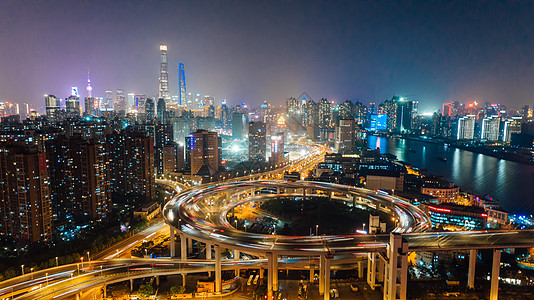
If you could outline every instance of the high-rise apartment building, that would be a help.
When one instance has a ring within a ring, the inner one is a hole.
[[[60,102],[58,98],[55,97],[57,96],[51,95],[45,95],[45,99],[46,115],[48,119],[49,120],[53,122],[58,120],[60,108]]]
[[[108,143],[111,149],[110,153],[113,158],[111,161],[112,183],[112,191],[125,195],[139,197],[145,199],[153,199],[155,196],[154,155],[154,144],[153,137],[148,136],[144,131],[121,130],[108,136]]]
[[[191,134],[190,144],[191,174],[196,175],[204,165],[214,174],[218,169],[220,157],[219,156],[218,133],[200,129]]]
[[[167,45],[160,45],[160,66],[159,89],[159,93],[158,98],[162,98],[166,100],[170,100],[170,98],[168,86],[168,75],[167,52]]]
[[[28,243],[42,241],[46,242],[52,240],[52,211],[50,191],[50,183],[45,153],[39,151],[35,148],[23,145],[8,145],[4,144],[0,148],[0,236],[23,243]]]
[[[145,103],[145,105],[144,109],[146,122],[151,124],[154,123],[154,122],[156,118],[156,113],[154,100],[152,98],[148,98]]]
[[[265,162],[266,158],[266,138],[267,134],[266,125],[264,122],[249,122],[249,132],[248,136],[249,148],[249,160],[253,160]]]

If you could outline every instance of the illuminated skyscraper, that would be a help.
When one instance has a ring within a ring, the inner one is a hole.
[[[186,89],[185,72],[185,68],[183,63],[179,63],[179,105],[185,105],[186,103]]]
[[[66,100],[65,98],[66,112],[68,117],[74,117],[81,116],[81,109],[78,91],[77,87],[72,87],[72,91],[71,96],[69,96]]]
[[[339,124],[336,128],[336,151],[341,154],[352,154],[354,150],[355,144],[355,122],[353,118],[349,118],[339,120]]]
[[[266,133],[267,135],[266,124],[263,122],[250,122],[249,125],[249,160],[254,160],[258,161],[265,162],[266,156]]]
[[[211,132],[200,129],[191,134],[190,144],[191,158],[191,174],[196,175],[204,165],[207,167],[212,175],[218,170],[219,162],[219,141],[217,132]]]
[[[121,89],[117,89],[116,92],[116,98],[114,104],[113,103],[114,109],[115,111],[124,113],[127,109],[127,105],[126,98],[124,92],[125,91]]]
[[[167,45],[160,45],[160,52],[161,60],[160,67],[159,88],[159,98],[162,98],[166,100],[170,100],[168,85],[168,75],[167,54]]]
[[[500,118],[496,116],[492,116],[492,117],[485,118],[482,120],[481,137],[482,140],[493,141],[497,141],[499,137]]]
[[[48,120],[52,121],[56,121],[58,117],[58,113],[60,109],[60,104],[59,99],[58,99],[53,95],[45,95],[45,101],[46,113]]]
[[[106,96],[103,105],[105,109],[109,109],[113,107],[114,103],[113,98],[113,91],[111,90],[106,90],[105,92]]]
[[[88,80],[86,89],[88,94],[88,96],[87,97],[91,98],[92,96],[92,88],[90,78],[89,71],[88,74]]]
[[[476,119],[474,115],[468,115],[458,119],[458,123],[457,138],[458,140],[465,139],[474,139],[475,119]]]

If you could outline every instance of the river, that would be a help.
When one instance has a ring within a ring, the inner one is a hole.
[[[380,148],[381,153],[389,153],[397,156],[398,160],[417,167],[427,169],[426,173],[441,176],[459,186],[466,191],[479,195],[488,195],[498,200],[503,208],[510,213],[523,214],[532,214],[534,210],[534,166],[521,164],[447,146],[443,144],[438,144],[429,142],[409,140],[398,138],[389,138],[373,136],[369,136],[367,142],[370,149]],[[447,158],[445,161],[438,158]]]

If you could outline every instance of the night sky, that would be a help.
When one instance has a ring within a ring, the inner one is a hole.
[[[258,1],[168,1],[30,1],[4,0],[0,3],[0,101],[27,101],[41,108],[44,102],[43,94],[50,93],[62,98],[69,96],[71,86],[78,86],[84,96],[88,68],[91,74],[94,96],[104,96],[104,90],[121,88],[126,91],[156,96],[159,71],[159,43],[167,43],[169,48],[169,78],[171,95],[177,95],[178,62],[185,63],[188,92],[214,95],[217,102],[225,98],[231,105],[244,101],[255,107],[265,100],[278,104],[305,91],[316,100],[325,97],[340,102],[346,99],[381,102],[395,94],[419,100],[421,111],[436,110],[442,102],[453,100],[501,103],[514,108],[534,103],[534,2],[508,1],[410,1],[402,2],[370,1],[366,2]]]

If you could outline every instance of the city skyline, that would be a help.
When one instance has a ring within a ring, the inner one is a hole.
[[[0,83],[0,98],[4,101],[23,101],[42,107],[42,94],[53,94],[66,99],[71,86],[85,87],[89,67],[94,95],[103,96],[105,90],[122,89],[151,96],[158,94],[159,44],[168,44],[170,95],[178,95],[178,62],[187,66],[188,91],[215,95],[218,101],[225,99],[231,104],[246,102],[255,107],[265,100],[280,105],[288,98],[306,91],[317,99],[324,97],[340,103],[346,99],[379,102],[394,95],[411,95],[421,103],[421,111],[435,111],[444,103],[452,100],[500,103],[513,107],[530,104],[531,82],[534,76],[528,56],[534,45],[529,37],[534,27],[529,16],[533,6],[525,2],[510,4],[495,2],[452,3],[435,1],[423,3],[405,1],[383,4],[342,2],[335,6],[324,3],[256,3],[230,2],[220,3],[194,2],[148,4],[144,3],[116,2],[106,5],[106,9],[98,2],[89,4],[58,1],[38,3],[3,2],[0,6],[1,27],[9,29],[0,33],[1,40],[10,41],[1,45],[0,69],[4,79]]]

